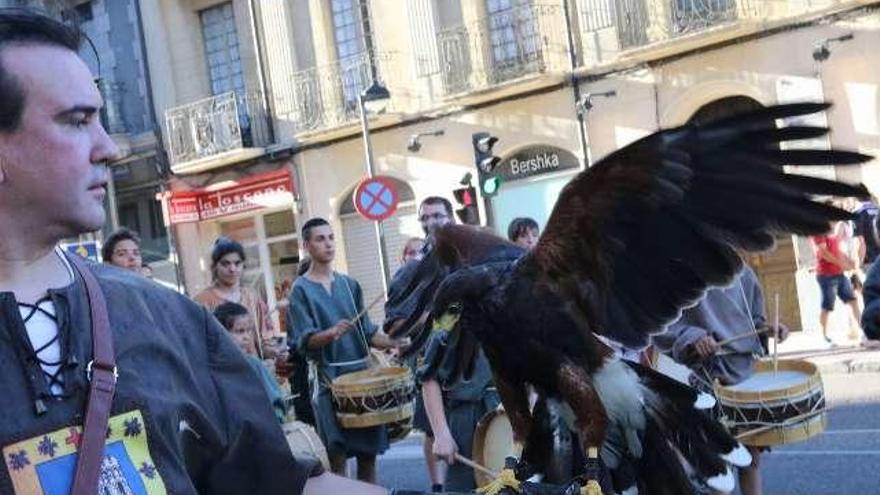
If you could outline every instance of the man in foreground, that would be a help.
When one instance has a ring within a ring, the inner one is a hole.
[[[21,495],[50,485],[68,493],[89,385],[85,368],[92,359],[89,306],[83,282],[56,245],[61,239],[97,230],[103,225],[108,163],[118,151],[98,120],[103,101],[84,62],[77,55],[83,34],[50,19],[21,11],[0,12],[0,232],[0,380],[0,445],[5,465],[0,470],[2,492]],[[197,494],[252,493],[268,494],[333,493],[385,494],[386,490],[322,474],[317,464],[294,459],[261,389],[251,385],[255,377],[238,349],[215,319],[197,305],[136,275],[97,265],[89,265],[107,302],[118,373],[105,453],[125,475],[121,481],[149,493]]]

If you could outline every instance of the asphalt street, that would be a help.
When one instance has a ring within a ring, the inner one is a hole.
[[[828,428],[824,434],[804,442],[775,448],[763,457],[762,467],[765,495],[880,494],[880,373],[834,373],[823,375],[828,403]],[[413,434],[406,439],[395,444],[379,461],[379,478],[382,485],[388,487],[428,490],[429,483],[421,452],[421,435]]]
[[[839,494],[880,494],[880,373],[853,373],[848,374],[825,374],[823,379],[829,404],[827,429],[824,434],[804,442],[776,448],[764,457],[763,468],[765,493],[774,495]]]

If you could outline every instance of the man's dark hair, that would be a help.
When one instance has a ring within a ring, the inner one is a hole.
[[[22,9],[0,9],[0,132],[13,132],[19,127],[25,106],[26,92],[20,81],[3,67],[2,60],[3,49],[11,45],[24,44],[38,44],[54,46],[77,52],[84,38],[83,32],[76,27],[64,24],[48,17]]]
[[[509,225],[507,234],[510,241],[516,241],[521,236],[526,234],[530,230],[538,231],[539,227],[537,223],[534,219],[527,217],[519,217],[512,220]]]
[[[212,263],[212,268],[216,266],[221,259],[228,254],[233,253],[238,253],[242,261],[246,260],[245,252],[243,246],[236,241],[225,236],[221,236],[215,240],[211,255]]]
[[[139,236],[133,231],[125,227],[121,227],[109,235],[104,242],[101,251],[102,259],[104,263],[110,263],[115,248],[118,243],[125,240],[131,240],[140,247],[141,241]]]
[[[249,312],[247,308],[240,304],[232,302],[226,302],[216,307],[213,313],[215,317],[227,330],[231,330],[235,319],[242,316],[249,316]]]
[[[305,257],[301,259],[298,265],[296,274],[299,276],[303,276],[309,269],[311,265],[311,257]]]
[[[309,220],[302,226],[301,231],[301,236],[304,241],[309,241],[311,234],[311,230],[317,227],[326,225],[330,225],[328,221],[320,217],[316,217]]]
[[[447,213],[447,215],[454,219],[453,212],[453,208],[451,202],[445,198],[438,196],[429,196],[422,200],[419,207],[419,211],[424,205],[434,205],[439,204],[443,205]]]

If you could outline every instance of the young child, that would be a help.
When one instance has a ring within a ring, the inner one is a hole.
[[[249,312],[244,306],[231,302],[227,302],[218,306],[214,312],[215,316],[225,328],[229,331],[230,335],[245,355],[248,362],[257,374],[273,406],[277,418],[283,423],[286,418],[286,410],[279,385],[267,368],[257,356],[257,351],[254,339],[255,332],[254,321]]]

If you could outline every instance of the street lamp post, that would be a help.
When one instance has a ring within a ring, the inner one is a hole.
[[[371,85],[358,95],[358,99],[364,147],[366,173],[368,178],[372,178],[375,174],[370,135],[367,116],[368,110],[377,111],[386,104],[390,98],[389,90],[374,80]],[[384,226],[382,221],[374,221],[378,243],[380,268],[382,275],[383,290],[387,295],[390,278],[389,268],[385,262],[385,255],[387,251],[384,232]]]

